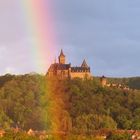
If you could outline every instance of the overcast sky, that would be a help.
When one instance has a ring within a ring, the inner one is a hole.
[[[84,58],[86,59],[91,68],[93,75],[99,76],[103,75],[115,77],[140,76],[140,9],[140,0],[49,0],[53,1],[53,5],[52,9],[54,16],[54,24],[55,32],[57,39],[57,45],[56,43],[58,49],[54,55],[52,51],[53,57],[57,56],[62,47],[67,58],[67,62],[70,62],[74,65],[81,65]],[[22,15],[20,15],[18,5],[16,4],[16,0],[1,0],[0,3],[0,74],[4,74],[8,72],[15,73],[26,73],[36,71],[35,67],[32,65],[33,61],[31,57],[31,53],[28,46],[26,44],[27,37],[24,32],[22,28],[23,24]]]

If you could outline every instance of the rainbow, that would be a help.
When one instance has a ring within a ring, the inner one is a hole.
[[[56,44],[55,29],[53,24],[54,22],[53,17],[53,13],[51,0],[18,0],[19,6],[21,10],[23,19],[23,24],[26,35],[29,40],[30,40],[28,46],[30,46],[30,49],[32,56],[33,61],[37,71],[38,72],[43,73],[41,72],[46,72],[47,68],[52,62],[52,53],[53,51],[53,54],[56,49]],[[59,119],[62,113],[62,106],[63,106],[59,100],[58,95],[55,95],[56,91],[53,91],[54,84],[58,82],[50,82],[49,89],[50,90],[46,90],[46,93],[51,95],[49,97],[51,101],[53,101],[48,109],[48,111],[50,115],[50,117],[48,116],[52,123],[52,127],[51,130],[55,131],[59,130],[59,129],[61,125]]]
[[[53,13],[51,0],[19,0],[18,2],[20,6],[20,10],[22,14],[23,22],[23,28],[26,35],[28,39],[31,53],[32,55],[33,62],[35,66],[35,68],[37,72],[42,73],[46,72],[46,71],[52,60],[53,59],[51,54],[57,49],[55,49],[56,43],[55,45],[56,40],[55,35],[55,31],[53,23],[54,23],[53,19]]]

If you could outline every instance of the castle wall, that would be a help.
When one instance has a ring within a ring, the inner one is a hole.
[[[57,72],[57,76],[63,78],[68,78],[69,76],[69,71],[67,70],[58,70]]]
[[[67,70],[57,70],[55,74],[55,72],[49,72],[47,73],[48,77],[54,77],[55,76],[63,79],[64,78],[68,78],[69,76],[69,71]]]
[[[65,64],[65,54],[64,56],[62,49],[61,52],[58,58],[59,59],[59,63],[56,63],[56,62],[50,66],[49,71],[48,69],[47,75],[50,77],[57,77],[61,79],[69,78],[73,79],[74,78],[80,78],[82,79],[87,78],[91,78],[90,67],[89,68],[85,60],[83,62],[81,66],[77,67],[71,67],[71,64]]]
[[[54,77],[54,76],[58,77],[62,79],[69,78],[73,79],[74,78],[81,78],[82,79],[87,78],[91,78],[91,76],[90,72],[81,72],[83,71],[79,72],[80,71],[75,72],[71,72],[71,68],[67,70],[58,70],[55,72],[48,72],[47,76],[48,75],[50,77]]]
[[[49,77],[53,77],[54,75],[54,73],[52,72],[48,72],[47,75]]]
[[[61,64],[65,64],[65,57],[61,56],[60,58],[59,56],[59,63]]]
[[[82,78],[82,79],[86,78],[90,78],[91,76],[92,75],[88,72],[71,72],[70,75],[71,79],[75,78],[79,77],[77,78]]]

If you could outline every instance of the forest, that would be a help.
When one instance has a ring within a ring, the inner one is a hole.
[[[132,129],[136,130],[140,130],[140,90],[139,92],[140,86],[138,85],[140,78],[127,78],[125,84],[127,84],[131,87],[136,87],[135,91],[134,89],[128,91],[116,88],[102,87],[97,77],[90,80],[86,79],[84,80],[78,79],[68,80],[48,79],[42,75],[36,74],[14,75],[7,74],[0,77],[0,129],[8,129],[17,127],[23,130],[27,130],[31,129],[36,130],[59,131],[70,133],[79,134],[83,133],[88,134],[92,133],[93,130],[108,129],[114,130],[117,129],[123,129],[128,130]],[[123,81],[123,79],[121,80],[118,81]]]

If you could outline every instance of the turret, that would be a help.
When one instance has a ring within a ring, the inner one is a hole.
[[[100,79],[102,87],[105,87],[107,83],[107,80],[105,76],[102,76]]]
[[[65,64],[65,56],[62,49],[61,50],[59,57],[58,57],[60,65],[61,64]]]
[[[81,67],[85,67],[88,68],[89,66],[87,64],[85,58],[81,66]]]

